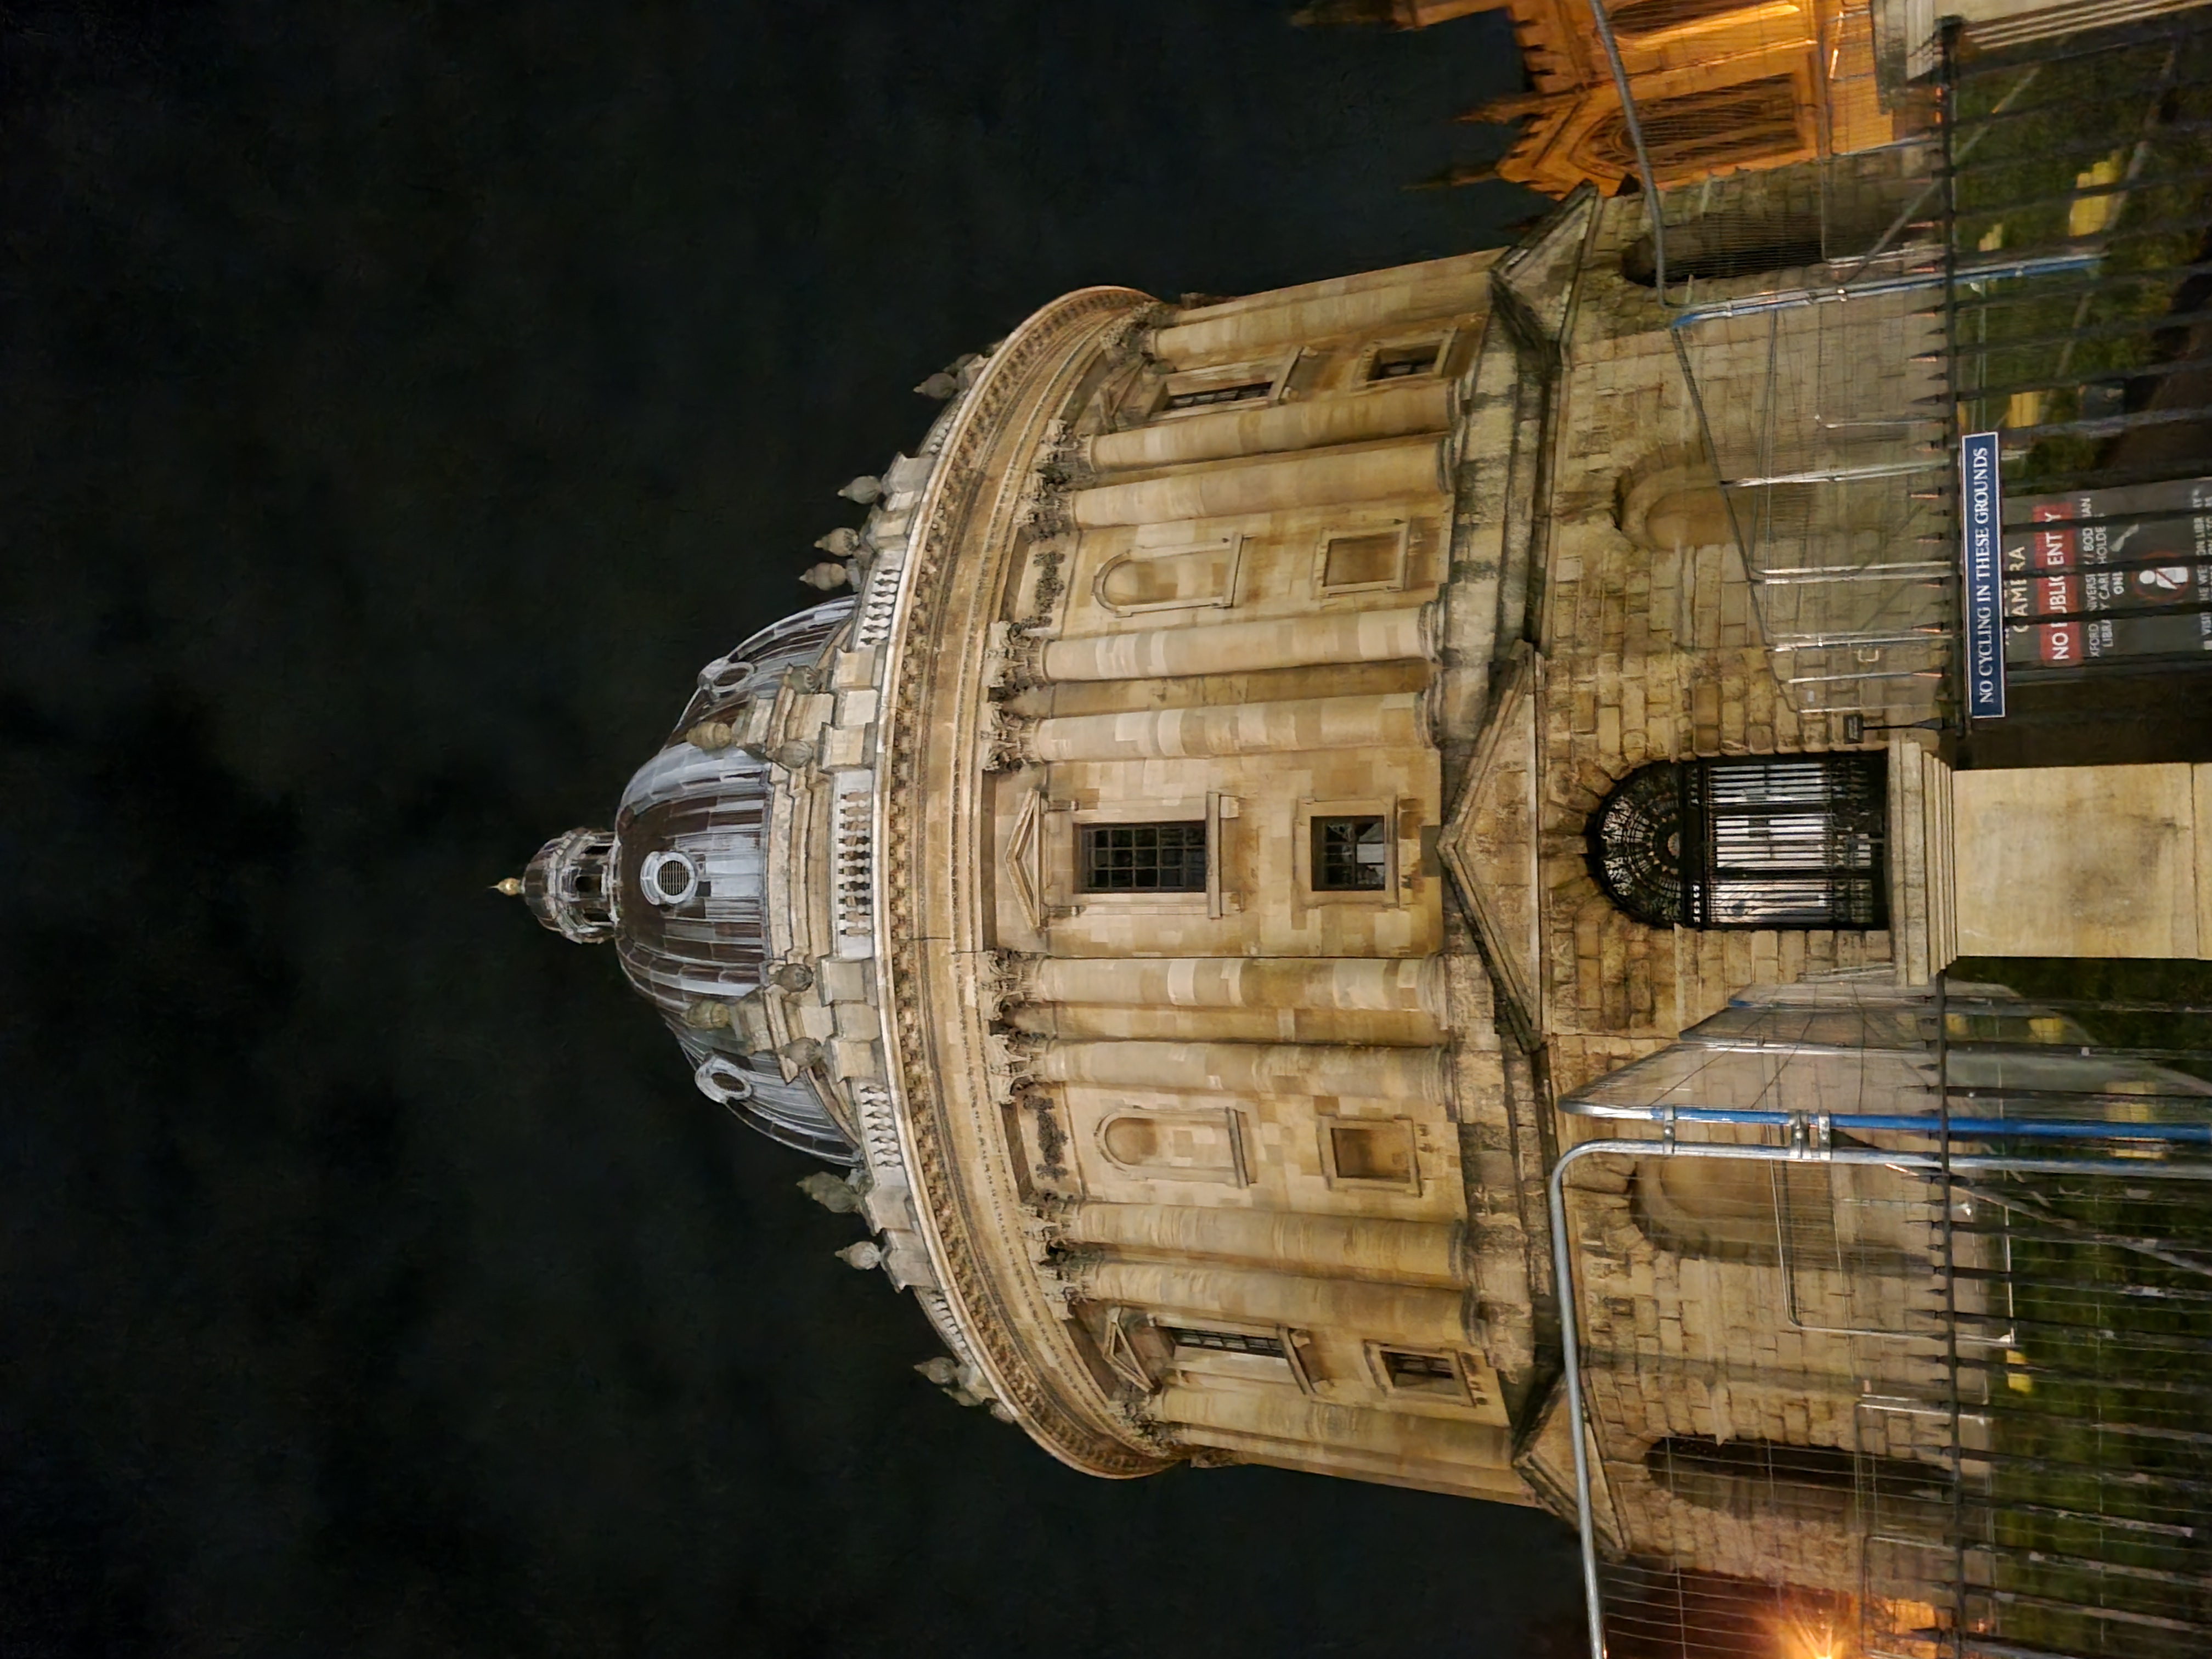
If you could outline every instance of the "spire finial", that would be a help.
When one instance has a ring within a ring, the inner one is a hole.
[[[494,884],[493,890],[507,896],[514,897],[521,896],[524,890],[524,884],[520,878],[509,877]]]

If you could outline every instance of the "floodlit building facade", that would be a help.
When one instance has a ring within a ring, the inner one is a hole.
[[[844,1174],[811,1185],[870,1230],[847,1257],[915,1296],[946,1346],[927,1372],[1085,1473],[1134,1477],[1180,1463],[1261,1462],[1576,1513],[1547,1175],[1607,1109],[1671,1098],[1720,1051],[1729,1101],[1782,1086],[1741,1053],[1818,1016],[1842,1060],[1790,1073],[1792,1096],[1829,1102],[1923,1075],[1929,981],[1958,954],[2195,957],[2212,951],[2212,773],[2185,734],[2128,763],[2056,772],[1988,765],[1938,732],[1959,601],[1922,434],[1881,417],[1942,392],[1925,294],[1900,286],[1842,307],[1749,304],[1800,281],[1790,191],[1857,192],[1878,222],[1926,179],[1893,151],[1846,174],[1772,170],[1721,192],[1733,253],[1689,327],[1650,285],[1642,204],[1579,191],[1523,245],[1182,309],[1113,287],[1069,294],[939,378],[946,407],[914,451],[847,490],[869,509],[815,580],[854,585],[713,662],[608,825],[550,842],[516,886],[547,927],[615,953],[672,1030],[702,1092]],[[1747,1447],[1825,1492],[1870,1457],[1916,1515],[1912,1471],[1945,1452],[1910,1411],[1867,1428],[1862,1334],[1923,1317],[1942,1206],[1921,1175],[1870,1168],[1793,1176],[1656,1160],[1586,1169],[1569,1195],[1603,1545],[1686,1569],[1859,1589],[1864,1516],[1849,1490],[1774,1516],[1739,1502]],[[2139,1066],[2110,1086],[2187,1093],[2201,1085]],[[1996,1008],[1993,1026],[2057,1042],[2072,1028]],[[1900,1396],[1937,1386],[1924,1364],[1893,1376]]]

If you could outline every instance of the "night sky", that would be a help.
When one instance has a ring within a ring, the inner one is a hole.
[[[1519,83],[1510,35],[1495,14],[1413,35],[1292,30],[1288,0],[373,6],[10,6],[0,16],[4,453],[0,593],[0,1655],[1522,1655],[1572,1599],[1569,1530],[1534,1513],[1255,1468],[1092,1481],[912,1372],[939,1348],[912,1302],[831,1257],[859,1232],[793,1189],[811,1166],[717,1112],[606,952],[568,946],[486,890],[555,831],[599,821],[681,707],[697,666],[801,600],[812,538],[858,516],[833,490],[917,440],[935,408],[908,388],[1066,289],[1097,282],[1226,295],[1492,245],[1542,204],[1506,185],[1410,193],[1401,186],[1504,141],[1444,118]]]

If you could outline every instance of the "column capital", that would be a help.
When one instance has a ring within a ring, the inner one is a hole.
[[[1046,684],[1042,663],[1045,643],[1034,623],[1018,621],[999,621],[989,625],[983,661],[983,677],[986,686],[994,690],[1018,690]]]
[[[1041,762],[1035,744],[1038,720],[1010,713],[997,702],[988,702],[982,710],[979,738],[980,761],[985,772],[1015,770]]]
[[[1012,1006],[1042,1000],[1037,987],[1037,966],[1042,958],[1034,955],[1003,951],[990,951],[981,953],[975,978],[976,1002],[988,1022],[1000,1022]]]
[[[991,1094],[999,1105],[1012,1105],[1025,1086],[1037,1080],[1037,1064],[1050,1040],[993,1028],[985,1036],[985,1062]]]
[[[1174,307],[1158,301],[1133,308],[1107,330],[1102,337],[1102,353],[1107,362],[1117,368],[1150,360],[1154,356],[1158,331],[1172,323],[1176,314]]]

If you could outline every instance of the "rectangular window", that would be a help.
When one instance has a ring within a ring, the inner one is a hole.
[[[1413,1155],[1407,1126],[1402,1121],[1370,1122],[1335,1121],[1324,1123],[1332,1180],[1340,1182],[1354,1182],[1410,1188],[1413,1176]]]
[[[1426,374],[1436,366],[1442,342],[1431,339],[1415,343],[1379,347],[1370,363],[1366,379],[1371,383]]]
[[[1204,820],[1085,824],[1080,832],[1080,871],[1082,890],[1091,893],[1204,892],[1206,888],[1206,836]]]
[[[1394,1390],[1459,1400],[1466,1397],[1457,1364],[1449,1354],[1410,1351],[1383,1347],[1377,1352],[1388,1384]]]
[[[1405,581],[1408,537],[1403,526],[1379,531],[1330,536],[1324,544],[1320,566],[1320,586],[1324,594],[1400,587]]]
[[[1387,885],[1389,861],[1388,821],[1380,815],[1314,817],[1311,824],[1313,885],[1316,891],[1382,890]]]
[[[1196,409],[1266,398],[1273,389],[1273,380],[1270,379],[1197,388],[1170,393],[1159,407],[1167,411]]]
[[[1289,1358],[1284,1343],[1279,1337],[1171,1326],[1160,1328],[1177,1347],[1230,1353],[1249,1354],[1283,1359]]]

